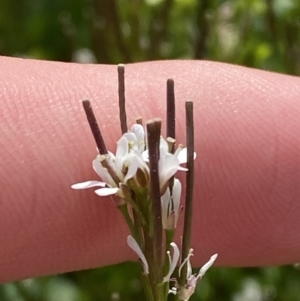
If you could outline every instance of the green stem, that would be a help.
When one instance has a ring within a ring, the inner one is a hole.
[[[125,204],[118,206],[118,207],[126,221],[131,233],[135,239],[138,239],[139,237],[135,228],[132,220],[128,212],[128,209],[126,204]]]
[[[149,277],[146,275],[142,275],[141,278],[142,285],[146,296],[146,300],[149,301],[155,301],[154,295],[152,289]]]
[[[140,209],[138,205],[137,205],[135,201],[130,198],[126,198],[125,200],[133,207],[133,209],[136,213],[137,214],[140,221],[142,225],[145,225],[146,224],[146,220],[143,213]]]

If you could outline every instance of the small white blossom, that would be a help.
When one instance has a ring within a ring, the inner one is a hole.
[[[104,155],[100,156],[99,154],[93,161],[93,168],[100,178],[104,181],[105,181],[107,187],[101,188],[94,192],[100,196],[104,196],[116,194],[119,190],[118,185],[106,168],[101,164],[101,162],[107,159],[112,160],[111,156],[113,156],[110,154],[106,156]]]
[[[72,185],[72,188],[77,189],[84,189],[98,186],[101,187],[94,192],[100,196],[116,195],[120,197],[124,197],[121,190],[119,188],[121,184],[126,184],[129,179],[134,178],[136,185],[139,185],[139,180],[136,176],[138,170],[142,171],[147,182],[149,182],[150,175],[149,166],[149,154],[147,148],[145,151],[145,131],[142,125],[138,124],[134,124],[128,132],[122,135],[122,137],[118,140],[117,145],[116,155],[110,152],[107,154],[97,156],[93,161],[93,168],[102,181],[89,181]],[[187,169],[179,165],[185,163],[186,163],[186,149],[178,148],[173,155],[168,150],[168,144],[166,140],[161,137],[159,149],[160,149],[160,155],[158,163],[159,172],[160,188],[161,194],[163,195],[167,189],[169,181],[179,169],[186,171]],[[179,201],[175,193],[173,200],[175,205],[179,204]],[[176,213],[176,209],[174,212],[174,218],[177,219]]]
[[[138,150],[141,154],[145,149],[145,132],[143,126],[139,124],[135,124],[130,128],[132,129],[123,135],[131,144],[131,147],[134,149]]]
[[[144,149],[144,130],[142,126],[138,124],[134,124],[128,133],[126,133],[118,140],[117,145],[116,155],[110,152],[104,155],[98,155],[93,161],[93,169],[104,182],[96,181],[89,181],[72,185],[72,189],[84,189],[99,186],[101,187],[94,192],[100,196],[116,195],[122,198],[123,196],[122,192],[119,188],[121,184],[125,184],[130,178],[134,178],[139,168],[146,174],[145,178],[149,178],[149,168],[147,164],[143,159],[141,153]]]
[[[120,188],[123,184],[127,185],[127,181],[133,178],[135,186],[145,185],[149,184],[150,175],[149,164],[149,158],[148,149],[145,150],[145,131],[142,125],[138,124],[134,124],[129,131],[120,138],[117,143],[116,155],[110,152],[107,154],[97,156],[93,161],[93,168],[102,181],[89,181],[72,185],[72,189],[83,189],[100,186],[100,188],[94,191],[97,195],[102,196],[116,195],[121,198],[125,198]],[[186,163],[187,159],[187,154],[186,149],[178,148],[173,155],[168,149],[168,144],[166,140],[161,137],[160,142],[160,155],[158,163],[160,186],[160,190],[163,200],[163,208],[169,207],[165,212],[170,219],[173,218],[175,228],[178,218],[178,208],[180,201],[181,185],[180,188],[180,193],[178,192],[179,184],[174,185],[172,199],[169,198],[171,194],[168,190],[169,181],[175,174],[179,170],[187,171],[187,169],[179,165]],[[140,177],[136,176],[139,172]],[[171,206],[168,206],[168,202]]]
[[[137,173],[138,169],[142,170],[145,175],[145,177],[149,179],[149,167],[145,161],[143,160],[142,156],[139,152],[139,151],[135,149],[130,153],[129,157],[131,157],[130,160],[130,165],[129,165],[127,173],[124,179],[125,184],[130,178],[131,178],[135,177],[136,173]]]
[[[177,171],[187,171],[187,168],[180,166],[187,162],[187,152],[186,148],[178,147],[174,154],[170,153],[168,144],[165,139],[161,137],[160,142],[159,151],[160,149],[160,155],[158,163],[159,175],[160,187],[160,191],[163,196],[168,186],[170,179],[174,176]],[[149,162],[149,154],[147,148],[142,154],[143,158],[145,162]],[[196,153],[194,153],[194,158],[196,158]]]
[[[170,188],[168,187],[165,192],[162,196],[161,198],[162,214],[162,218],[163,228],[166,229],[175,229],[177,225],[178,220],[180,211],[180,204],[181,192],[182,188],[181,183],[178,179],[174,178],[174,184],[172,190],[172,194],[171,196]]]
[[[187,276],[187,282],[185,286],[178,291],[178,295],[179,299],[184,301],[188,301],[193,293],[194,293],[196,286],[198,282],[204,275],[208,269],[212,266],[216,259],[218,255],[219,254],[214,254],[209,260],[208,262],[204,264],[197,275],[192,273],[191,269],[188,269]],[[190,260],[188,259],[192,256],[188,256],[188,258],[187,263],[190,264]]]
[[[192,270],[191,266],[190,259],[193,255],[193,249],[190,249],[188,254],[180,266],[178,272],[180,278],[181,271],[184,265],[187,265],[186,283],[185,286],[178,289],[176,287],[172,287],[168,292],[175,295],[177,294],[180,300],[188,301],[191,296],[194,292],[197,284],[199,280],[203,277],[206,272],[213,264],[217,258],[218,254],[214,254],[209,260],[209,261],[202,266],[198,274],[192,274]],[[173,249],[173,258],[171,258],[170,251],[166,251],[169,259],[169,270],[167,274],[163,279],[163,282],[167,282],[171,281],[171,276],[175,269],[179,259],[180,255],[179,249],[173,241],[170,245],[171,245]]]
[[[160,185],[160,189],[161,193],[165,193],[164,192],[168,186],[168,183],[172,176],[173,177],[178,170],[184,170],[186,171],[187,169],[181,167],[178,159],[175,155],[168,152],[165,152],[161,151],[160,154],[160,158],[158,163],[159,175]]]

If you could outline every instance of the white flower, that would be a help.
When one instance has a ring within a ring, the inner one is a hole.
[[[191,296],[194,292],[198,281],[202,278],[208,269],[212,266],[216,259],[218,255],[219,254],[214,254],[209,260],[208,262],[204,264],[197,275],[196,274],[192,274],[192,272],[190,268],[188,268],[187,275],[186,279],[187,281],[186,285],[178,291],[178,296],[180,300],[188,301]],[[190,258],[192,255],[192,248],[191,250],[188,257],[187,258],[187,263],[189,267],[190,265]],[[184,263],[185,265],[185,260],[182,265],[180,266],[179,273]]]
[[[100,163],[109,158],[109,160],[113,160],[113,158],[110,158],[111,154],[105,156],[105,155],[100,156],[98,155],[93,161],[93,168],[94,170],[102,180],[106,182],[106,187],[102,188],[96,190],[95,193],[100,196],[104,196],[116,194],[119,190],[118,185],[114,179],[112,178],[111,173],[108,172],[107,168],[103,167],[104,166]]]
[[[121,184],[125,184],[129,179],[134,177],[140,168],[146,174],[145,178],[149,178],[149,168],[147,164],[142,158],[141,153],[144,149],[143,140],[144,142],[144,130],[142,126],[138,124],[134,124],[128,133],[126,133],[118,140],[117,145],[116,155],[110,152],[104,155],[98,155],[93,161],[93,169],[103,181],[89,181],[72,185],[72,189],[84,189],[99,186],[102,188],[95,190],[95,193],[100,196],[117,195],[122,198],[124,196],[122,192],[119,188]]]
[[[109,164],[108,162],[111,160],[114,160],[114,156],[111,154],[109,154],[105,155],[99,155],[93,160],[93,164],[92,165],[94,170],[103,181],[87,181],[82,183],[78,183],[71,186],[74,189],[85,189],[93,187],[99,186],[102,188],[95,190],[95,193],[100,196],[106,196],[110,195],[117,194],[121,197],[123,196],[121,191],[118,186],[119,186],[113,178],[111,174],[112,173],[107,172],[109,171],[100,163],[104,161]],[[115,171],[114,174],[116,175]],[[111,167],[114,168],[114,166]]]
[[[159,174],[160,186],[160,190],[162,194],[168,186],[168,182],[175,174],[178,170],[187,170],[187,169],[180,167],[180,164],[178,159],[175,155],[168,152],[165,152],[161,151],[160,154],[160,158],[158,164]]]
[[[168,187],[165,192],[162,196],[161,198],[162,214],[162,218],[163,228],[166,229],[175,229],[177,225],[178,220],[180,211],[180,204],[181,192],[182,188],[181,183],[178,179],[174,178],[174,184],[172,190],[172,194],[171,196],[170,188]]]
[[[130,178],[136,177],[134,176],[138,173],[137,172],[139,168],[144,173],[146,178],[149,179],[150,175],[149,174],[149,167],[145,161],[143,160],[142,156],[139,152],[139,151],[135,149],[129,154],[130,160],[130,164],[126,175],[124,179],[125,184]]]
[[[130,144],[132,148],[138,150],[141,154],[145,149],[145,132],[143,126],[139,124],[135,124],[130,128],[132,129],[123,135],[130,143]]]
[[[130,235],[128,235],[127,239],[127,243],[130,248],[136,253],[141,260],[143,265],[144,273],[145,275],[149,274],[149,269],[147,261],[140,247],[134,238]]]
[[[120,188],[122,185],[126,185],[129,180],[133,178],[135,180],[130,185],[142,186],[146,187],[149,183],[150,178],[149,163],[149,157],[148,150],[145,150],[145,132],[143,126],[139,124],[134,124],[131,129],[120,138],[117,143],[116,155],[110,152],[107,154],[97,156],[93,161],[93,168],[102,181],[89,181],[72,185],[72,189],[83,189],[100,186],[95,192],[99,196],[116,195],[124,199],[124,195]],[[170,219],[173,214],[173,225],[176,226],[178,217],[178,208],[180,201],[181,185],[178,189],[178,184],[174,185],[173,194],[168,190],[169,181],[175,174],[179,170],[187,171],[187,169],[179,165],[187,162],[187,154],[186,149],[178,148],[174,154],[170,153],[167,141],[161,137],[160,142],[160,156],[158,164],[160,184],[160,192],[162,196],[162,201],[166,216]],[[180,190],[180,192],[175,191]]]
[[[181,164],[187,163],[187,152],[186,148],[178,147],[174,154],[170,153],[168,144],[165,139],[161,137],[160,142],[160,148],[159,146],[160,152],[158,166],[159,171],[160,191],[163,196],[168,186],[170,179],[174,176],[177,171],[187,171],[187,168],[182,167]],[[149,162],[149,153],[147,148],[142,154],[143,158],[145,162]],[[196,157],[196,153],[194,153],[194,160]]]
[[[180,300],[188,301],[190,297],[194,292],[198,281],[203,277],[206,272],[213,264],[217,258],[218,254],[214,254],[209,260],[208,262],[203,265],[198,274],[192,274],[192,270],[191,266],[190,259],[193,255],[193,249],[190,249],[188,254],[180,266],[178,272],[180,278],[181,271],[184,265],[187,265],[186,284],[185,286],[179,289],[176,287],[172,287],[168,292],[175,295],[177,294]],[[170,251],[167,251],[167,255],[169,259],[169,269],[167,275],[163,278],[163,282],[168,282],[172,280],[171,277],[175,269],[179,259],[180,255],[179,248],[174,242],[170,243],[170,244],[173,249],[173,256],[171,259]],[[178,284],[175,278],[176,286]]]

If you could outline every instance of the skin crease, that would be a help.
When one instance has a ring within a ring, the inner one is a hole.
[[[299,118],[300,78],[225,64],[202,61],[165,61],[134,64],[126,66],[126,88],[128,124],[132,124],[137,116],[141,115],[145,121],[154,117],[165,118],[165,83],[167,78],[174,78],[177,110],[177,142],[185,144],[184,101],[193,99],[195,110],[195,144],[197,153],[193,231],[194,266],[200,266],[214,253],[220,253],[215,265],[236,266],[255,266],[293,263],[300,260],[300,151],[300,125]],[[1,150],[0,173],[0,282],[107,265],[127,260],[135,260],[136,256],[126,244],[127,228],[120,214],[110,199],[100,198],[91,190],[74,191],[70,188],[71,184],[97,178],[90,165],[96,154],[95,144],[81,105],[81,100],[90,98],[109,150],[115,150],[117,140],[120,136],[118,116],[117,66],[70,64],[1,57],[0,73],[0,144]]]

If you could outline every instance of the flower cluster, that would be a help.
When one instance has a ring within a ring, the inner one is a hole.
[[[117,204],[124,204],[128,200],[129,190],[135,191],[142,190],[149,192],[150,175],[149,164],[149,151],[148,153],[144,127],[140,124],[134,124],[128,132],[123,134],[117,143],[117,147],[115,156],[111,151],[106,154],[98,154],[92,164],[94,170],[98,175],[102,181],[94,180],[87,181],[70,186],[74,189],[85,189],[95,187],[101,187],[94,191],[100,196],[116,195],[120,200]],[[175,178],[173,180],[173,189],[170,189],[170,181],[178,170],[184,171],[188,170],[180,165],[186,163],[186,148],[178,147],[174,154],[169,152],[170,144],[161,136],[159,145],[160,157],[158,162],[159,174],[159,180],[161,199],[163,229],[172,229],[176,228],[180,210],[181,184],[179,180]]]
[[[94,114],[89,101],[82,101],[98,150],[98,154],[92,163],[94,171],[98,174],[101,180],[92,180],[72,185],[72,189],[83,189],[96,187],[95,193],[100,196],[111,196],[127,222],[131,234],[127,238],[127,244],[137,255],[140,259],[143,267],[143,275],[142,279],[147,301],[165,301],[170,293],[177,295],[177,299],[187,301],[194,292],[197,283],[217,258],[217,254],[213,255],[210,259],[200,270],[198,274],[193,274],[190,261],[194,251],[190,247],[192,211],[194,168],[194,162],[196,155],[194,148],[193,102],[186,102],[187,149],[181,145],[175,146],[175,109],[174,86],[173,80],[167,80],[167,140],[161,136],[161,120],[156,118],[147,122],[147,126],[145,131],[140,118],[128,131],[126,120],[124,74],[124,66],[119,64],[119,101],[122,136],[117,142],[117,146],[115,154],[107,150]],[[182,207],[180,204],[182,188],[181,182],[174,175],[179,171],[186,171],[186,190],[184,223],[181,253],[174,240],[175,232]],[[173,278],[175,273],[178,266],[178,277]],[[170,283],[175,284],[170,289]],[[185,168],[181,164],[186,164]]]
[[[125,204],[128,199],[128,192],[144,189],[149,195],[149,183],[150,179],[149,158],[144,127],[140,124],[134,124],[128,132],[123,134],[117,143],[116,155],[110,152],[106,154],[98,154],[93,161],[93,168],[102,181],[92,180],[72,185],[72,189],[83,189],[95,187],[101,187],[94,192],[100,196],[116,195],[121,200],[118,204]],[[159,182],[161,197],[162,221],[163,230],[171,230],[175,229],[178,221],[180,210],[180,203],[182,186],[180,181],[173,177],[178,170],[185,171],[188,170],[180,165],[186,163],[187,157],[187,153],[186,148],[179,146],[174,154],[170,153],[171,145],[161,136],[159,145],[160,155],[158,163],[159,171]],[[177,294],[181,300],[188,300],[193,293],[197,283],[217,258],[217,254],[213,255],[207,263],[202,267],[197,275],[192,274],[190,259],[193,254],[193,249],[190,250],[188,255],[179,267],[179,276],[184,265],[187,265],[186,286],[179,288],[178,283],[168,291],[170,293]],[[173,281],[171,277],[177,266],[180,256],[180,252],[178,246],[173,242],[169,244],[173,249],[173,257],[171,258],[170,251],[166,251],[169,261],[169,268],[168,272],[163,279],[163,283]],[[149,266],[146,258],[141,248],[133,236],[129,235],[127,239],[127,244],[138,256],[142,262],[144,274],[149,274]],[[170,189],[170,179],[172,179],[172,185]],[[194,152],[194,160],[197,155]],[[137,202],[136,206],[140,206]]]
[[[166,282],[175,281],[175,286],[169,290],[169,294],[179,295],[179,300],[188,301],[191,296],[194,292],[197,284],[199,280],[203,277],[206,272],[213,264],[217,258],[219,254],[213,254],[210,258],[201,268],[197,274],[192,274],[192,269],[190,259],[193,255],[193,249],[190,249],[187,257],[183,261],[179,267],[178,272],[180,278],[183,265],[187,265],[186,282],[185,286],[181,287],[178,284],[176,278],[171,278],[177,266],[178,262],[180,258],[180,251],[176,243],[173,242],[169,244],[173,249],[173,257],[171,257],[171,252],[167,250],[167,254],[169,262],[169,268],[168,273],[164,276],[163,280],[164,284]],[[130,234],[127,238],[127,242],[130,248],[137,254],[141,261],[144,269],[144,274],[149,274],[149,266],[147,261],[140,247],[133,237]]]

